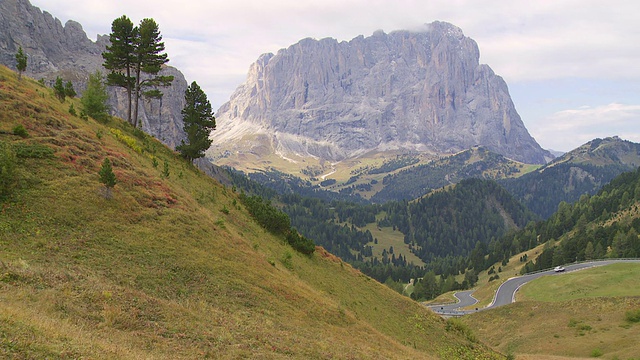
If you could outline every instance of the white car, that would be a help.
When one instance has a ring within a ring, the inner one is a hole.
[[[556,266],[554,269],[555,272],[561,272],[565,271],[565,268],[561,266]]]

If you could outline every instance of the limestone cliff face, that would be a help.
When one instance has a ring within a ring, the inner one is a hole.
[[[50,86],[58,75],[65,81],[71,81],[79,95],[85,89],[89,74],[99,70],[106,75],[106,71],[102,66],[103,60],[101,55],[108,41],[108,36],[100,36],[95,43],[89,39],[79,23],[70,20],[63,26],[58,19],[30,4],[28,0],[0,0],[0,63],[15,70],[15,55],[21,45],[28,58],[26,75],[36,79],[44,79]],[[139,117],[141,121],[143,130],[159,139],[173,148],[184,138],[181,110],[184,106],[184,95],[187,85],[185,78],[179,71],[171,67],[166,67],[161,73],[176,77],[171,87],[162,89],[164,95],[162,100],[141,100],[141,104]],[[114,115],[126,118],[126,98],[124,92],[115,88],[110,88],[110,104]]]
[[[544,163],[553,156],[542,149],[529,134],[514,107],[505,82],[486,65],[479,64],[479,51],[476,43],[463,35],[460,29],[448,23],[436,22],[428,25],[421,31],[397,31],[389,34],[379,31],[368,37],[359,36],[348,42],[339,42],[330,38],[319,40],[305,39],[277,53],[262,55],[251,67],[246,80],[217,112],[218,129],[213,133],[214,144],[209,154],[213,157],[224,150],[228,154],[239,150],[243,140],[266,143],[276,152],[318,157],[333,161],[356,156],[372,150],[403,149],[434,152],[440,154],[452,153],[480,145],[513,159],[529,163]]]

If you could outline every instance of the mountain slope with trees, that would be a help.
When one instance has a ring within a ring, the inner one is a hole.
[[[477,279],[476,274],[488,264],[504,258],[502,254],[485,258],[486,254],[492,251],[505,234],[531,225],[537,218],[494,181],[477,179],[466,179],[454,186],[434,192],[413,202],[389,202],[383,205],[375,204],[361,204],[304,196],[288,191],[283,195],[250,181],[242,173],[230,172],[234,184],[244,191],[268,197],[288,214],[294,228],[366,274],[381,282],[398,281],[406,283],[429,272],[449,280],[440,284],[437,294],[451,290],[472,286]],[[378,239],[371,234],[371,225],[380,230],[384,228],[402,233],[404,239],[394,251],[393,247],[381,249],[381,254],[374,255],[374,248],[379,249]],[[399,250],[401,246],[425,263],[413,263]],[[456,282],[453,277],[467,271],[466,282]]]
[[[454,155],[443,157],[425,164],[413,166],[396,173],[385,176],[382,182],[384,187],[371,198],[372,201],[380,203],[393,200],[412,200],[420,197],[435,189],[457,183],[464,179],[473,178],[479,178],[495,180],[516,175],[523,171],[524,165],[508,159],[501,155],[492,152],[482,147],[475,147]]]
[[[483,268],[487,261],[493,263],[496,259],[485,260],[484,256],[487,250],[496,246],[496,240],[510,231],[523,228],[537,218],[516,200],[505,190],[493,181],[474,179],[468,179],[462,181],[450,190],[437,191],[414,202],[408,203],[393,203],[385,204],[386,217],[377,223],[381,225],[391,224],[405,234],[405,243],[410,244],[417,255],[439,274],[448,275],[456,275],[469,267],[478,271]]]
[[[154,359],[233,358],[294,358],[499,359],[503,358],[422,307],[368,278],[319,247],[309,256],[294,250],[282,234],[274,234],[258,224],[243,205],[238,194],[212,180],[165,146],[122,120],[95,121],[74,116],[67,111],[71,102],[80,108],[78,99],[55,100],[51,89],[29,79],[17,82],[18,75],[0,66],[0,154],[2,194],[0,224],[0,332],[0,358],[150,358]],[[100,183],[101,164],[108,157],[116,182]],[[111,187],[112,198],[104,197],[103,186]]]
[[[640,144],[613,137],[602,139],[595,139],[569,152],[540,168],[534,171],[517,178],[498,180],[502,185],[531,210],[543,218],[547,218],[556,211],[560,202],[574,203],[584,194],[593,195],[603,186],[617,176],[624,172],[633,170],[640,166]]]
[[[607,258],[630,257],[634,258],[640,256],[640,183],[640,168],[633,171],[624,173],[618,176],[592,196],[585,194],[574,204],[563,202],[558,206],[558,211],[545,220],[537,223],[530,223],[524,229],[508,234],[500,239],[493,250],[484,254],[490,258],[514,255],[537,246],[545,245],[536,258],[521,258],[521,262],[525,262],[522,273],[549,268],[571,262]]]
[[[634,258],[640,256],[640,168],[632,172],[623,173],[601,189],[595,196],[583,195],[578,202],[572,205],[561,203],[559,210],[546,221],[538,226],[537,234],[540,238],[540,242],[549,244],[535,261],[528,263],[523,272],[555,266],[570,262],[604,258]]]

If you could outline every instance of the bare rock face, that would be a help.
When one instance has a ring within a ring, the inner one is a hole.
[[[449,154],[480,145],[512,159],[528,163],[544,163],[553,157],[530,136],[514,107],[505,82],[486,65],[479,64],[479,51],[476,43],[463,35],[460,29],[448,23],[433,22],[420,31],[397,31],[389,34],[379,31],[368,37],[359,36],[348,42],[339,42],[330,38],[319,40],[305,39],[277,53],[262,55],[251,67],[246,80],[217,112],[218,129],[211,135],[215,141],[208,155],[213,158],[239,151],[250,151],[267,146],[275,153],[317,157],[333,161],[354,157],[367,152],[402,149],[432,152],[438,154]]]
[[[103,59],[101,55],[108,43],[108,36],[99,36],[96,42],[90,40],[79,23],[70,20],[63,26],[58,19],[34,6],[27,0],[0,0],[0,63],[15,70],[15,55],[21,45],[28,58],[26,75],[36,79],[42,79],[51,86],[58,75],[65,81],[71,81],[75,89],[80,95],[85,88],[90,74],[98,70],[106,75],[106,70],[102,67]],[[184,106],[184,93],[187,87],[185,77],[176,69],[168,66],[160,72],[164,75],[173,75],[175,79],[171,87],[161,89],[164,94],[162,100],[141,100],[139,116],[143,130],[159,139],[168,146],[175,147],[184,137],[181,111]],[[126,98],[123,90],[110,87],[110,103],[113,115],[126,118]]]

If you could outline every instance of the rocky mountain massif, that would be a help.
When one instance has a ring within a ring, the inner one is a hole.
[[[246,81],[217,112],[218,126],[209,156],[217,161],[233,163],[228,159],[275,154],[290,160],[318,158],[333,162],[356,157],[368,152],[393,150],[429,152],[435,154],[450,154],[479,145],[520,162],[541,164],[551,159],[552,155],[541,148],[529,134],[514,107],[505,82],[486,65],[479,64],[479,47],[457,27],[443,22],[435,22],[425,26],[422,31],[396,31],[389,34],[379,31],[368,37],[359,36],[348,42],[339,42],[330,38],[319,40],[305,39],[275,54],[263,54],[251,67]]]
[[[63,26],[59,20],[47,12],[31,5],[28,0],[1,0],[0,5],[0,63],[15,70],[15,55],[21,45],[28,58],[26,75],[38,80],[43,79],[51,85],[58,75],[65,81],[71,81],[79,94],[85,88],[89,74],[98,70],[106,74],[102,66],[103,60],[101,55],[108,41],[108,36],[99,36],[96,42],[89,40],[80,23],[70,20]],[[183,137],[181,110],[184,106],[184,95],[187,85],[185,78],[176,68],[166,67],[160,74],[174,76],[172,87],[161,89],[164,94],[162,100],[142,100],[139,115],[143,129],[169,146],[174,148]],[[110,87],[110,100],[114,115],[126,118],[126,98],[124,92]]]

